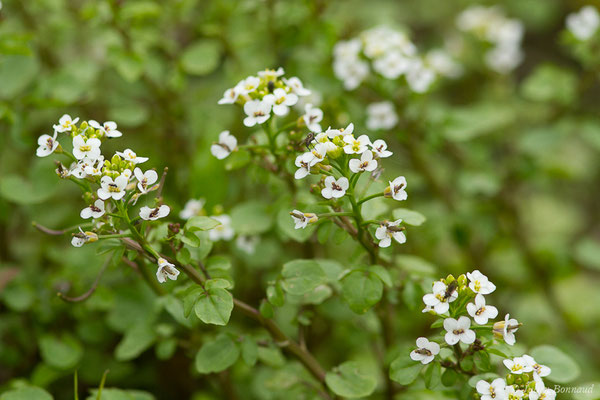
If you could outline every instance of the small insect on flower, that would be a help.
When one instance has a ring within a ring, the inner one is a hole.
[[[105,205],[103,200],[98,199],[93,204],[88,207],[84,208],[80,213],[81,218],[86,219],[92,218],[96,219],[102,217],[105,213]]]
[[[117,131],[117,126],[116,122],[112,121],[107,121],[102,124],[94,120],[89,120],[88,123],[90,126],[104,133],[108,137],[112,138],[121,137],[122,133],[118,130]]]
[[[53,136],[51,136],[46,134],[42,135],[38,138],[38,144],[39,146],[35,154],[39,157],[45,157],[50,155],[56,150],[60,143],[56,139],[57,135],[57,131],[55,131]]]
[[[363,152],[360,160],[356,159],[351,159],[349,162],[349,169],[354,173],[365,172],[363,171],[371,172],[376,169],[378,164],[376,160],[373,159],[373,153],[368,150]]]
[[[528,363],[526,359],[522,357],[516,357],[512,359],[507,359],[503,360],[503,364],[508,368],[511,374],[521,374],[526,373],[534,371],[533,370],[532,366]]]
[[[477,324],[481,325],[485,325],[488,321],[488,319],[492,319],[497,317],[498,311],[496,307],[487,305],[484,296],[481,294],[477,294],[474,303],[468,303],[466,307],[467,311]]]
[[[146,193],[153,190],[159,186],[152,187],[151,185],[155,183],[158,179],[158,175],[156,171],[152,170],[147,170],[149,171],[144,172],[139,168],[136,167],[134,170],[134,175],[138,181],[137,186],[141,193]]]
[[[158,258],[158,269],[156,273],[157,278],[158,282],[163,283],[167,281],[167,278],[173,280],[177,280],[178,274],[179,276],[180,271],[175,268],[174,264],[170,263],[163,258]]]
[[[96,233],[87,231],[85,232],[80,228],[79,227],[79,232],[73,235],[73,237],[71,241],[71,244],[75,247],[81,247],[85,244],[94,242],[98,240],[98,237]]]
[[[458,320],[451,318],[446,318],[443,324],[444,328],[447,332],[445,335],[445,341],[450,345],[456,345],[459,341],[466,344],[470,344],[474,342],[476,338],[476,334],[473,330],[469,329],[471,325],[471,320],[465,316],[461,316]]]
[[[387,150],[387,144],[384,140],[380,139],[376,139],[371,145],[372,150],[375,156],[379,158],[385,158],[389,157],[394,154],[391,151]]]
[[[302,118],[308,129],[312,132],[317,133],[321,132],[321,128],[320,123],[323,118],[323,111],[315,106],[314,108],[312,104],[305,104],[305,113]]]
[[[519,328],[522,324],[518,323],[517,319],[510,319],[509,314],[506,314],[504,321],[500,321],[493,324],[493,332],[495,337],[499,338],[503,338],[506,343],[510,345],[514,345],[516,343],[516,339],[514,334]]]
[[[189,199],[186,203],[181,211],[180,210],[179,217],[182,219],[186,220],[192,217],[201,215],[204,206],[206,201],[203,199]]]
[[[162,205],[158,207],[152,208],[145,206],[140,209],[139,216],[144,220],[148,220],[153,221],[167,216],[170,212],[170,207],[166,205]]]
[[[143,157],[137,156],[135,152],[134,153],[131,149],[127,149],[122,152],[117,152],[115,153],[124,159],[124,160],[129,161],[135,164],[140,164],[146,162],[150,158],[146,157]]]
[[[419,337],[416,341],[417,349],[412,351],[410,354],[410,358],[415,361],[419,361],[423,364],[428,364],[434,359],[435,355],[439,354],[440,350],[440,345],[434,342],[430,342],[427,338],[423,337]]]
[[[86,157],[92,160],[97,159],[101,154],[100,148],[101,144],[100,140],[96,138],[88,138],[82,135],[78,135],[73,138],[73,154],[77,160],[81,160]]]
[[[404,176],[396,177],[393,181],[389,181],[389,185],[384,191],[384,195],[389,198],[390,197],[398,201],[402,201],[407,199],[407,191],[406,193],[407,182]]]
[[[229,131],[225,130],[219,134],[219,141],[212,144],[210,149],[213,156],[220,160],[221,160],[227,157],[236,149],[237,145],[237,140],[235,136],[231,135]]]
[[[289,107],[295,105],[298,100],[298,96],[293,93],[287,93],[284,89],[280,88],[276,88],[273,92],[273,105],[272,109],[274,114],[280,116],[286,116],[289,112]]]
[[[266,101],[254,100],[247,101],[244,105],[244,111],[247,115],[243,122],[245,126],[249,127],[253,127],[257,124],[262,124],[270,118],[270,112],[272,107],[272,103],[269,97]]]
[[[481,400],[494,400],[505,399],[506,395],[505,394],[506,382],[501,378],[496,378],[491,384],[483,380],[478,381],[476,385],[476,389],[479,394],[481,394]]]
[[[371,144],[370,140],[367,135],[362,135],[355,139],[352,135],[345,135],[343,139],[346,144],[343,148],[346,154],[361,154],[367,150],[369,145]]]
[[[378,246],[383,248],[391,246],[391,240],[392,238],[399,243],[402,244],[406,242],[406,237],[404,233],[404,227],[397,226],[402,222],[402,218],[392,222],[390,221],[386,221],[383,223],[376,229],[375,236],[380,241]]]
[[[485,295],[492,293],[496,288],[494,284],[488,280],[487,276],[483,275],[479,270],[474,270],[474,271],[466,274],[468,279],[470,280],[469,287],[473,292]]]
[[[443,314],[449,311],[449,303],[455,301],[458,297],[458,293],[456,290],[458,286],[458,282],[455,280],[448,285],[440,281],[433,282],[432,293],[424,294],[423,301],[426,306],[430,307],[436,314]]]
[[[114,180],[109,176],[103,176],[100,183],[101,187],[97,191],[98,197],[103,200],[111,198],[115,200],[119,200],[125,196],[127,190],[125,190],[129,180],[128,175],[124,172],[130,170],[126,170]]]
[[[345,177],[341,177],[337,180],[332,176],[327,176],[324,182],[325,186],[322,190],[321,193],[324,198],[327,199],[335,198],[335,199],[343,197],[349,187],[349,180]]]
[[[290,214],[295,224],[295,229],[302,229],[306,228],[309,223],[313,223],[317,222],[318,218],[316,214],[312,213],[304,213],[298,210],[293,210]]]
[[[59,120],[59,124],[57,125],[53,125],[54,130],[58,132],[63,133],[61,132],[71,131],[75,123],[76,124],[79,120],[79,118],[72,119],[70,115],[66,114],[64,114]]]

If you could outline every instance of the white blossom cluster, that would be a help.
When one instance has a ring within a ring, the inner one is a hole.
[[[582,8],[577,12],[569,14],[566,19],[566,24],[567,28],[572,34],[576,38],[581,41],[586,41],[592,38],[597,33],[600,26],[600,15],[597,9],[594,6],[588,5]]]
[[[393,80],[404,77],[410,90],[417,93],[426,92],[434,82],[437,76],[455,77],[461,74],[461,69],[444,50],[438,49],[424,56],[419,54],[417,48],[405,32],[395,30],[384,26],[380,26],[363,32],[359,37],[337,43],[334,48],[334,56],[333,67],[336,77],[344,82],[344,87],[348,90],[356,89],[369,75],[371,69],[385,78]]]
[[[101,228],[108,220],[109,215],[118,211],[119,204],[134,205],[140,196],[158,189],[158,173],[151,169],[145,171],[138,166],[146,162],[149,158],[139,156],[129,148],[117,153],[108,160],[101,153],[101,145],[105,140],[122,136],[115,122],[108,121],[101,124],[94,120],[84,121],[78,125],[79,118],[74,119],[65,113],[59,120],[58,124],[53,125],[54,132],[52,136],[45,134],[38,138],[37,156],[46,157],[54,153],[63,154],[73,160],[68,168],[60,164],[56,171],[61,178],[74,180],[85,188],[90,204],[80,212],[81,219],[93,219],[96,228]],[[142,206],[139,211],[139,219],[153,221],[167,216],[170,212],[169,206],[160,203],[154,207]],[[74,234],[71,242],[73,246],[78,247],[99,240],[99,235],[91,231],[84,231],[80,228],[78,233]],[[157,276],[160,282],[163,271],[167,271],[160,261]],[[63,145],[59,143],[58,135],[64,136]],[[166,274],[173,280],[178,275]],[[97,189],[92,189],[92,185],[97,185]]]
[[[489,68],[497,72],[505,74],[510,72],[518,66],[522,61],[524,57],[521,47],[521,43],[524,35],[524,27],[521,21],[506,16],[502,9],[496,6],[487,7],[483,6],[473,6],[463,11],[456,19],[456,24],[459,30],[472,34],[478,39],[490,44],[492,48],[488,50],[485,55],[485,61]]]
[[[445,343],[440,344],[423,337],[418,338],[416,342],[417,348],[410,353],[411,359],[425,364],[431,363],[440,352],[442,346],[451,347],[460,346],[460,342],[466,345],[475,345],[477,338],[475,330],[471,328],[472,321],[478,325],[487,325],[489,321],[495,319],[498,314],[497,308],[486,303],[485,296],[495,291],[496,287],[487,277],[478,270],[474,270],[456,279],[450,278],[434,282],[432,292],[423,296],[423,300],[426,306],[423,312],[432,312],[443,318],[443,327],[446,332],[444,336]],[[476,384],[476,389],[482,400],[487,400],[554,399],[556,394],[553,390],[546,388],[542,379],[551,373],[550,368],[538,363],[529,354],[511,359],[505,359],[503,363],[509,371],[508,379],[499,378],[490,383],[482,379]],[[495,338],[502,339],[509,345],[515,345],[515,334],[521,324],[507,314],[503,321],[499,321],[490,326]],[[468,317],[464,315],[459,316],[463,310],[454,309],[450,311],[450,304],[460,299],[458,305],[470,300],[465,307]],[[514,378],[527,373],[530,379],[520,380],[516,383]],[[485,350],[484,346],[479,343],[479,350]],[[458,316],[454,318],[449,315]]]

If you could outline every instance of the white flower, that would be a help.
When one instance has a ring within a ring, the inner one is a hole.
[[[341,177],[337,180],[332,176],[327,176],[324,183],[325,185],[321,192],[322,196],[327,199],[336,198],[340,198],[345,195],[346,191],[349,187],[349,182],[347,178]]]
[[[219,141],[212,144],[210,149],[212,154],[218,159],[221,160],[229,156],[231,152],[235,150],[237,146],[237,140],[227,129],[219,134]]]
[[[529,394],[529,400],[554,400],[556,397],[556,393],[554,390],[546,388],[541,380],[537,380],[535,386],[535,391],[531,391]]]
[[[243,251],[248,254],[255,254],[256,247],[259,241],[260,240],[258,236],[238,236],[236,239],[236,243],[237,247]]]
[[[64,114],[59,120],[59,124],[57,125],[53,125],[54,130],[58,132],[62,132],[71,131],[75,123],[76,124],[79,120],[79,118],[72,119],[70,115],[66,114]]]
[[[506,382],[501,378],[496,378],[491,384],[483,380],[478,381],[476,385],[476,389],[479,394],[481,394],[481,400],[501,400],[505,399],[505,394]]]
[[[459,341],[466,344],[471,344],[476,340],[476,335],[474,331],[470,329],[471,324],[471,320],[465,316],[461,316],[458,320],[451,318],[446,318],[443,324],[444,328],[447,332],[445,335],[445,341],[450,345],[456,345]]]
[[[312,132],[316,133],[321,131],[321,127],[319,123],[323,120],[323,111],[315,106],[314,108],[312,104],[305,104],[305,113],[302,117],[308,129]]]
[[[110,176],[103,176],[100,183],[101,187],[97,191],[98,197],[103,200],[111,198],[115,200],[119,200],[125,196],[126,192],[126,187],[128,183],[129,179],[127,174],[123,173],[113,180]]]
[[[233,238],[234,234],[233,228],[231,226],[231,220],[230,216],[223,214],[224,215],[212,216],[210,217],[220,222],[220,225],[218,225],[214,228],[209,231],[209,238],[211,241],[226,240],[230,240]]]
[[[505,399],[508,400],[520,400],[523,398],[524,394],[523,390],[518,389],[520,390],[515,389],[515,387],[511,385],[512,386],[507,386],[505,392]]]
[[[516,319],[510,319],[509,314],[506,314],[504,321],[500,321],[493,324],[493,332],[496,337],[503,338],[506,343],[510,345],[514,345],[516,341],[515,335],[514,334],[518,329],[520,325]]]
[[[85,164],[84,171],[86,175],[95,176],[101,175],[102,171],[102,169],[104,166],[104,158],[103,156],[99,156],[96,160],[93,160],[93,162],[88,162],[88,160],[84,159]]]
[[[435,355],[439,354],[440,348],[439,344],[434,342],[430,342],[427,338],[423,337],[419,337],[416,341],[417,349],[412,351],[410,354],[410,358],[415,361],[419,361],[423,364],[428,364],[434,359]]]
[[[223,98],[218,101],[218,104],[232,104],[236,102],[241,92],[241,87],[239,86],[235,86],[235,87],[227,89],[223,94]]]
[[[71,244],[75,247],[81,247],[85,244],[89,242],[94,242],[98,240],[98,237],[96,233],[86,231],[85,233],[79,226],[79,232],[73,235],[73,237],[71,241]]]
[[[399,51],[392,50],[388,52],[383,56],[377,59],[373,63],[373,69],[384,77],[392,80],[396,79],[403,74],[407,73],[411,67],[412,59],[406,56]]]
[[[423,301],[425,305],[429,307],[438,314],[443,314],[449,311],[449,303],[455,301],[458,297],[458,293],[455,286],[452,288],[448,289],[448,287],[445,283],[440,281],[433,282],[432,293],[424,294]]]
[[[470,282],[469,287],[473,292],[478,293],[485,295],[492,293],[496,288],[494,284],[488,280],[489,279],[478,270],[474,270],[474,271],[466,274]]]
[[[167,216],[170,212],[170,207],[166,205],[162,205],[158,207],[152,208],[145,206],[140,209],[139,216],[144,220],[149,220],[153,221]]]
[[[426,58],[426,63],[437,73],[443,76],[450,78],[456,78],[462,75],[463,71],[462,66],[453,60],[447,52],[441,49],[435,49],[427,53]]]
[[[180,211],[179,216],[180,218],[186,220],[194,216],[200,215],[205,203],[205,199],[191,199],[186,202],[183,209]]]
[[[590,39],[597,31],[600,24],[600,16],[596,8],[590,5],[581,8],[577,13],[568,14],[566,21],[566,25],[569,31],[578,39],[584,41]]]
[[[307,152],[299,155],[296,159],[295,163],[298,168],[294,174],[294,178],[298,179],[302,179],[310,174],[310,169],[314,164],[312,163],[315,159],[311,152]]]
[[[270,69],[266,69],[263,71],[258,72],[259,77],[260,77],[268,81],[276,80],[278,78],[284,75],[284,70],[281,66],[276,70]]]
[[[371,145],[372,150],[376,157],[381,158],[385,158],[389,157],[393,154],[391,151],[387,150],[387,144],[384,140],[380,139],[376,139]]]
[[[136,167],[134,170],[134,174],[138,182],[137,186],[141,193],[146,193],[150,191],[156,189],[150,186],[158,180],[158,176],[157,172],[153,170],[149,170],[143,173],[141,169]]]
[[[373,159],[373,153],[368,150],[363,152],[360,160],[356,159],[351,159],[349,162],[349,169],[354,173],[363,172],[365,171],[370,172],[374,171],[377,167],[377,161]]]
[[[512,45],[498,45],[486,53],[485,57],[485,61],[488,66],[495,71],[502,74],[508,73],[518,66],[525,56],[522,51],[518,46]]]
[[[295,229],[304,229],[310,223],[315,223],[318,219],[317,215],[313,213],[304,213],[298,210],[293,210],[290,214],[295,224]]]
[[[329,150],[329,145],[324,143],[317,143],[313,148],[310,153],[313,157],[310,165],[314,165],[322,161],[323,161],[327,154],[328,148]]]
[[[366,122],[367,128],[370,130],[375,130],[382,129],[387,130],[393,128],[398,122],[398,117],[395,111],[393,103],[387,101],[382,102],[372,103],[367,107],[367,114],[368,118]]]
[[[551,372],[551,370],[548,366],[542,365],[536,362],[534,358],[528,355],[523,355],[522,357],[525,361],[532,369],[534,373],[534,377],[536,375],[540,377],[544,377],[548,376]]]
[[[273,92],[274,100],[272,109],[274,114],[280,116],[286,116],[289,112],[289,107],[295,105],[298,100],[298,96],[293,93],[287,93],[284,89],[280,88],[276,88]]]
[[[466,307],[468,313],[474,320],[477,324],[481,325],[485,325],[488,321],[488,319],[493,319],[498,315],[498,311],[496,307],[492,306],[486,306],[485,297],[481,294],[477,294],[474,303],[468,303]]]
[[[517,357],[513,359],[507,359],[503,360],[503,364],[508,368],[511,374],[518,374],[527,373],[533,371],[532,366],[528,363],[526,359],[522,357]]]
[[[352,132],[353,134],[354,127],[353,123],[350,123],[346,128],[336,129],[331,129],[331,127],[328,128],[325,132],[330,139],[333,139],[338,136],[343,136],[343,137],[347,136],[352,137]]]
[[[411,90],[417,93],[422,93],[426,92],[434,81],[436,77],[435,72],[431,69],[427,67],[419,60],[416,60],[412,62],[410,67],[406,74],[406,80]]]
[[[103,200],[98,199],[93,204],[88,207],[83,209],[80,213],[81,218],[85,219],[92,218],[96,219],[102,217],[105,213],[105,206]]]
[[[101,154],[100,148],[101,144],[100,140],[96,138],[88,138],[82,135],[78,135],[73,138],[73,154],[77,160],[81,160],[85,157],[94,160],[98,158]]]
[[[132,162],[134,164],[140,164],[145,162],[150,158],[137,156],[135,152],[134,152],[130,149],[126,149],[122,152],[117,152],[115,153],[124,159],[124,160]]]
[[[270,96],[267,101],[253,100],[247,101],[244,105],[244,111],[247,115],[243,122],[245,126],[250,127],[263,123],[269,119],[272,105]],[[270,95],[264,96],[266,97]]]
[[[344,88],[347,90],[352,90],[358,87],[367,76],[369,73],[369,66],[367,62],[363,61],[358,58],[352,59],[336,59],[333,66],[335,75],[344,82]]]
[[[352,59],[356,58],[361,50],[362,44],[361,39],[356,38],[346,41],[341,41],[336,44],[333,49],[334,56],[337,58],[346,59]]]
[[[97,121],[93,120],[89,120],[88,123],[90,126],[101,131],[108,137],[116,138],[122,136],[121,132],[117,130],[117,126],[116,122],[112,121],[106,121],[101,126]]]
[[[377,228],[375,233],[375,237],[380,241],[378,244],[379,247],[389,247],[391,244],[391,240],[392,238],[401,244],[406,243],[406,237],[404,233],[402,228],[397,226],[402,222],[402,218],[392,222],[386,221]]]
[[[288,79],[284,78],[283,79],[284,83],[289,87],[291,88],[292,92],[298,96],[307,96],[311,94],[311,91],[305,88],[304,88],[303,84],[299,78],[297,77],[292,77]]]
[[[389,187],[385,189],[387,193],[388,190],[394,200],[402,201],[407,199],[407,194],[406,190],[407,182],[404,176],[396,177],[393,181],[389,181]]]
[[[180,271],[176,269],[174,264],[170,263],[163,258],[158,258],[158,269],[156,273],[157,278],[158,282],[163,283],[167,281],[167,278],[173,280],[177,280],[178,274],[179,276]]]
[[[56,130],[52,136],[46,134],[42,135],[38,138],[38,142],[37,142],[39,146],[36,152],[37,157],[45,157],[53,153],[59,145],[59,142],[56,140],[57,134]]]
[[[345,143],[348,143],[343,147],[345,154],[361,154],[368,149],[367,148],[371,143],[367,135],[362,135],[355,139],[352,135],[345,135],[343,138]]]
[[[257,89],[260,84],[260,79],[257,77],[253,76],[249,76],[244,80],[238,83],[236,87],[240,94],[247,94],[253,92]]]
[[[328,136],[326,132],[321,132],[316,135],[312,143],[316,143],[317,145],[321,145],[322,149],[319,151],[325,151],[323,152],[328,153],[337,149],[337,147],[334,143],[330,141]]]

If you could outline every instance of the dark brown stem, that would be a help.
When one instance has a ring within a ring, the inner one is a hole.
[[[103,274],[110,263],[112,257],[109,257],[105,262],[102,267],[91,287],[83,294],[79,296],[75,297],[70,297],[60,292],[57,293],[58,297],[65,301],[70,302],[80,302],[84,301],[90,297],[95,291],[98,285]]]

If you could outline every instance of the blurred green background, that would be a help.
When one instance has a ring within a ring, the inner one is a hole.
[[[20,379],[48,388],[59,399],[73,398],[72,370],[78,368],[81,388],[96,387],[105,369],[110,369],[107,385],[148,391],[160,399],[223,399],[221,377],[199,377],[190,366],[189,354],[211,329],[199,326],[190,337],[174,335],[172,322],[138,278],[124,265],[111,267],[94,296],[84,303],[68,304],[56,297],[56,291],[83,292],[90,286],[104,262],[96,247],[72,248],[67,238],[42,235],[31,226],[32,220],[57,229],[77,224],[84,203],[76,188],[55,177],[53,160],[35,158],[36,141],[65,113],[85,119],[116,120],[124,136],[105,145],[105,154],[128,147],[149,158],[148,167],[170,167],[164,197],[177,213],[189,198],[206,198],[208,211],[221,206],[226,212],[254,197],[264,203],[268,226],[261,234],[260,250],[250,257],[231,243],[219,243],[214,252],[229,255],[238,296],[256,305],[263,296],[266,281],[278,273],[283,262],[295,257],[334,257],[343,263],[351,259],[350,243],[294,242],[279,216],[293,206],[282,184],[255,166],[231,171],[209,154],[209,146],[225,128],[242,140],[249,135],[238,107],[216,105],[224,90],[261,69],[284,66],[287,76],[297,76],[322,99],[325,126],[344,126],[352,120],[359,131],[365,131],[366,105],[382,99],[365,85],[348,93],[332,73],[332,50],[335,43],[378,25],[407,28],[420,49],[434,48],[456,33],[454,17],[474,2],[426,0],[387,1],[323,0],[109,0],[3,0],[0,21],[0,393]],[[507,14],[525,22],[524,61],[513,74],[502,76],[466,60],[466,73],[457,80],[441,82],[430,94],[407,97],[397,130],[371,133],[387,140],[395,154],[386,165],[388,176],[405,175],[409,183],[407,205],[428,217],[422,226],[407,229],[408,244],[395,248],[398,269],[411,272],[413,288],[399,301],[396,325],[400,345],[412,345],[416,336],[428,334],[429,319],[421,313],[422,282],[478,268],[499,286],[491,302],[524,324],[517,335],[522,350],[546,343],[557,345],[576,359],[582,370],[574,383],[596,382],[600,388],[600,131],[598,65],[582,66],[561,39],[565,16],[583,5],[580,1],[540,0],[508,0],[481,4],[500,4]],[[373,331],[370,316],[357,317],[335,299],[316,307],[310,346],[325,365],[336,365],[351,353],[360,354]],[[266,350],[254,371],[240,365],[231,372],[242,399],[296,398],[291,390],[282,394],[268,386],[273,379],[288,379],[281,360]],[[138,358],[114,354],[123,333],[135,327],[153,326],[147,349]],[[277,318],[293,332],[292,312],[283,310]],[[176,336],[177,349],[171,356],[163,343]],[[249,322],[238,316],[233,323],[242,326]],[[420,398],[445,398],[435,394],[419,394]]]

